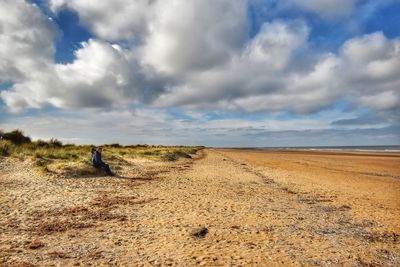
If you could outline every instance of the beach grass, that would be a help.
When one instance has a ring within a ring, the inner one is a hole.
[[[16,130],[9,133],[0,130],[0,132],[6,139],[0,141],[0,156],[24,159],[30,158],[35,161],[35,166],[44,171],[48,172],[52,170],[57,170],[74,171],[76,175],[93,174],[96,170],[92,167],[91,160],[91,150],[94,145],[86,145],[64,144],[60,141],[56,139],[31,141],[30,138],[23,135],[22,131]],[[167,161],[174,161],[180,158],[188,158],[204,147],[198,146],[166,146],[141,144],[133,145],[123,145],[115,143],[111,144],[106,144],[101,146],[103,150],[102,154],[105,161],[118,165],[130,158],[145,158],[150,160]]]

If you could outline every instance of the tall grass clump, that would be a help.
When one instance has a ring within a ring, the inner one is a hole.
[[[59,148],[63,147],[63,146],[62,142],[56,139],[53,138],[48,141],[38,140],[31,143],[31,147],[34,148]]]
[[[12,152],[12,148],[13,144],[9,141],[1,141],[0,144],[0,156],[5,156],[5,157],[10,155]]]
[[[62,142],[54,138],[51,138],[49,142],[48,142],[50,146],[55,147],[61,147],[63,146]]]

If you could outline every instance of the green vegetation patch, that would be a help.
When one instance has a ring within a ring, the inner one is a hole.
[[[60,141],[56,139],[51,139],[48,141],[41,140],[33,141],[19,130],[15,130],[9,133],[0,130],[0,135],[4,137],[0,144],[0,156],[5,157],[14,157],[22,159],[31,158],[35,160],[35,166],[46,172],[51,172],[74,176],[82,176],[95,174],[96,170],[92,167],[91,158],[91,151],[92,145],[84,145],[64,144]],[[157,146],[142,144],[124,146],[116,143],[102,146],[103,150],[102,154],[104,161],[110,164],[111,169],[115,169],[127,163],[127,159],[132,158],[147,158],[152,160],[173,161],[183,158],[189,158],[198,151],[204,148],[200,146]]]

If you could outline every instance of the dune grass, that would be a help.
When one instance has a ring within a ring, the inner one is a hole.
[[[31,141],[30,137],[25,137],[21,131],[15,130],[12,135],[8,135],[0,130],[0,134],[6,136],[6,140],[0,141],[0,156],[18,158],[22,160],[29,158],[34,160],[37,167],[42,170],[48,172],[74,172],[75,175],[80,175],[93,174],[96,170],[92,167],[91,160],[91,151],[92,145],[84,145],[64,144],[55,138],[48,141],[39,140],[35,141]],[[119,165],[130,158],[145,158],[153,160],[174,161],[180,158],[189,158],[199,150],[203,148],[199,146],[164,146],[142,145],[131,145],[125,146],[118,144],[108,144],[102,146],[103,150],[102,154],[104,159],[107,163]]]

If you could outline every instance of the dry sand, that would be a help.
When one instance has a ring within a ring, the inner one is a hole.
[[[49,265],[69,265],[190,266],[194,265],[219,266],[400,266],[400,260],[400,204],[400,155],[382,155],[317,153],[295,152],[267,152],[236,150],[216,150],[208,149],[201,152],[197,160],[183,160],[173,163],[132,160],[119,171],[120,178],[97,177],[75,178],[44,175],[32,170],[30,161],[0,158],[0,265],[12,266]],[[202,238],[192,235],[203,228],[207,228]]]

